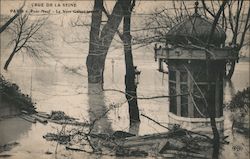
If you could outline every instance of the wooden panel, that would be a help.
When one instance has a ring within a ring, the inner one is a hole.
[[[188,59],[193,60],[191,59],[201,60],[205,60],[206,58],[206,52],[205,50],[197,49],[185,49],[181,48],[169,49],[164,48],[156,50],[157,58],[168,59]],[[211,60],[236,59],[238,58],[236,54],[231,51],[233,50],[227,49],[213,49],[215,50],[211,50],[209,54],[211,55]]]

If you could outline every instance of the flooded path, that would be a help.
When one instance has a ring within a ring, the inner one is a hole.
[[[87,80],[87,74],[85,64],[85,57],[70,57],[60,58],[60,62],[50,59],[45,59],[46,63],[41,65],[27,64],[28,61],[23,62],[22,57],[18,57],[14,60],[18,63],[11,65],[8,72],[3,72],[4,77],[9,80],[18,84],[23,93],[29,94],[36,103],[37,110],[49,113],[53,110],[59,110],[63,111],[68,115],[78,118],[82,121],[91,121],[104,112],[113,104],[120,104],[119,108],[113,109],[108,113],[106,117],[99,120],[94,129],[98,132],[110,132],[120,130],[130,132],[141,135],[166,131],[166,130],[145,118],[141,116],[141,124],[133,127],[129,126],[128,106],[124,94],[112,91],[107,91],[96,93],[99,89],[93,90],[88,87]],[[87,159],[95,156],[81,152],[66,151],[64,146],[58,145],[54,142],[48,142],[41,137],[49,132],[57,132],[61,130],[61,125],[51,124],[44,125],[40,123],[32,124],[17,117],[0,121],[0,144],[5,144],[11,142],[21,143],[11,150],[2,154],[12,155],[11,158],[25,159],[42,158],[83,158],[85,155]],[[138,96],[146,97],[160,95],[166,95],[168,91],[167,79],[167,75],[163,75],[156,70],[158,65],[151,56],[139,55],[135,57],[135,63],[140,71],[142,71],[138,87]],[[225,112],[225,131],[225,135],[230,135],[230,140],[231,144],[224,146],[221,158],[228,159],[228,154],[235,157],[242,158],[248,158],[249,152],[249,139],[239,134],[231,135],[231,125],[229,112]],[[124,90],[124,81],[125,65],[122,57],[116,56],[112,58],[109,56],[106,62],[105,75],[105,82],[104,89],[115,89]],[[140,113],[146,114],[157,121],[163,124],[168,124],[167,114],[168,110],[168,99],[141,100],[138,101]],[[229,102],[231,98],[237,91],[249,86],[249,63],[243,62],[236,65],[236,71],[233,77],[231,84],[225,83],[225,102]],[[102,156],[102,158],[110,158],[110,156]],[[240,149],[235,145],[241,145]],[[115,61],[112,65],[112,59]]]

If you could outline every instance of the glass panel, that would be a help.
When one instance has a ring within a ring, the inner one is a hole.
[[[199,89],[195,85],[194,88],[193,97],[195,102],[194,107],[194,117],[199,118],[201,118],[208,115],[206,107],[205,101],[203,97],[207,98],[206,97],[207,85],[198,85]],[[196,107],[195,105],[196,103]]]
[[[193,72],[193,76],[196,82],[206,82],[207,80],[206,70],[202,68],[198,69],[197,69]]]
[[[188,95],[184,95],[186,96],[181,96],[181,116],[186,117],[188,117]],[[186,84],[181,84],[181,94],[187,94],[188,92],[188,88]]]
[[[173,70],[169,70],[169,80],[176,81],[176,72]]]
[[[193,95],[198,98],[202,98],[202,96],[206,97],[207,87],[207,85],[197,85],[199,86],[195,85],[193,87]]]
[[[208,115],[205,105],[205,103],[203,99],[201,98],[194,98],[194,99],[196,106],[194,104],[194,117],[197,118],[203,118],[203,117]]]
[[[176,101],[176,97],[170,97],[170,112],[175,113],[173,114],[177,114],[177,111],[176,106],[177,108],[176,103],[177,105]],[[175,95],[176,95],[176,85],[177,84],[173,83],[170,82],[169,90],[169,94],[170,96]]]
[[[187,72],[180,72],[180,81],[183,82],[187,82],[187,74],[188,76]]]
[[[169,88],[169,94],[172,95],[176,95],[176,83],[170,82],[169,85],[170,83]]]
[[[176,97],[170,97],[170,112],[171,112],[175,114],[177,114],[176,100]]]

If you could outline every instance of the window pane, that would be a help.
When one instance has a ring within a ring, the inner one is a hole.
[[[177,81],[176,80],[176,72],[173,70],[169,70],[169,80]]]
[[[175,114],[177,113],[176,104],[176,97],[170,97],[170,113],[171,112]],[[176,84],[175,83],[171,83],[170,81],[169,91],[169,95],[171,96],[176,95]]]
[[[181,96],[181,116],[186,117],[188,116],[188,95],[184,95],[186,96]],[[181,94],[187,94],[188,92],[188,88],[186,84],[181,84]]]
[[[187,72],[180,72],[180,81],[183,82],[187,82],[187,74],[188,76]]]

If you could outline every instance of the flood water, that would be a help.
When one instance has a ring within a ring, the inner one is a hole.
[[[127,106],[125,95],[121,93],[113,91],[105,91],[101,94],[98,89],[94,89],[88,86],[87,79],[87,75],[85,63],[86,55],[76,54],[63,56],[55,58],[44,58],[44,64],[36,64],[28,59],[26,56],[17,55],[11,64],[8,71],[1,71],[5,78],[19,85],[23,93],[29,94],[36,103],[37,111],[40,111],[49,113],[53,110],[59,110],[63,111],[68,115],[78,118],[82,121],[92,121],[109,109],[109,105],[118,104],[119,108],[113,109],[103,118],[96,124],[94,130],[98,132],[110,132],[120,130],[129,132],[141,135],[166,131],[166,130],[141,116],[141,124],[134,127],[129,127],[128,104]],[[11,150],[3,153],[13,155],[9,158],[27,159],[40,158],[84,158],[94,158],[98,157],[81,152],[66,151],[64,146],[57,145],[55,142],[48,142],[41,137],[49,132],[57,132],[61,130],[61,125],[51,124],[44,125],[40,123],[31,124],[18,117],[0,121],[0,145],[15,141],[21,143]],[[138,96],[143,97],[147,97],[161,95],[167,95],[168,89],[167,81],[168,77],[157,71],[158,64],[154,62],[152,48],[146,48],[143,53],[138,50],[135,54],[135,64],[141,72],[138,88]],[[229,136],[230,144],[223,146],[222,150],[221,158],[228,159],[230,155],[233,158],[248,158],[249,154],[249,139],[241,135],[236,133],[232,137],[230,116],[230,112],[224,112],[225,116],[224,127],[224,134]],[[112,51],[109,55],[106,64],[104,89],[111,89],[124,90],[124,84],[125,66],[123,56],[121,52]],[[163,99],[140,100],[138,102],[140,112],[150,117],[163,124],[168,124],[168,99],[162,98]],[[236,69],[231,83],[225,83],[224,102],[229,102],[232,97],[237,91],[249,86],[249,62],[241,62],[236,65]],[[110,156],[102,156],[102,158],[110,158]],[[46,154],[47,151],[52,152],[52,154]],[[240,144],[240,149],[236,146]]]

